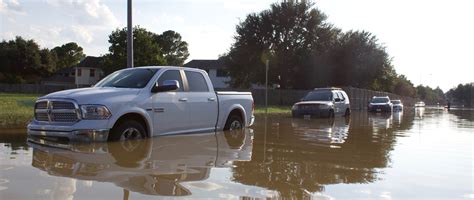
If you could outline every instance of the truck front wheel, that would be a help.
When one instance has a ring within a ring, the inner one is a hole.
[[[145,133],[146,133],[145,129],[142,124],[134,120],[128,120],[121,122],[111,130],[111,135],[109,135],[109,141],[122,141],[136,139],[140,139],[145,138]]]
[[[225,125],[224,130],[236,130],[244,128],[243,121],[240,115],[232,113],[231,114],[228,118]]]

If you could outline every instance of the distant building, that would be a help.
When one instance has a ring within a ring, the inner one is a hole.
[[[81,63],[73,66],[59,70],[53,74],[54,75],[42,81],[43,85],[55,85],[77,87],[88,87],[95,84],[104,76],[104,72],[100,64],[102,59],[103,58],[97,57],[88,56],[79,62]]]
[[[207,72],[211,80],[211,81],[216,89],[224,88],[228,88],[229,86],[228,82],[231,80],[230,76],[229,76],[227,68],[222,60],[191,60],[191,61],[183,65],[185,67],[196,68],[204,70]]]

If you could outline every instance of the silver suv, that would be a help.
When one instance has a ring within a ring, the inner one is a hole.
[[[301,101],[294,104],[292,108],[292,113],[293,117],[324,117],[345,116],[349,116],[351,111],[350,110],[350,105],[349,98],[345,92],[340,88],[317,88],[307,94]]]

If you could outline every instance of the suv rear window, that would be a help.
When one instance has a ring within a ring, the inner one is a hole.
[[[313,91],[309,93],[303,98],[303,101],[332,101],[332,92],[330,91]]]
[[[377,97],[373,98],[371,102],[374,103],[387,103],[389,102],[389,98],[385,97]]]

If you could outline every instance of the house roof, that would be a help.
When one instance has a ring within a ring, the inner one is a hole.
[[[80,67],[97,68],[102,69],[101,62],[103,58],[102,57],[98,57],[88,56],[86,57],[80,61],[80,63],[72,67]]]
[[[209,69],[226,69],[226,67],[223,61],[221,60],[191,60],[191,61],[183,65],[185,67],[197,68],[206,70]]]

